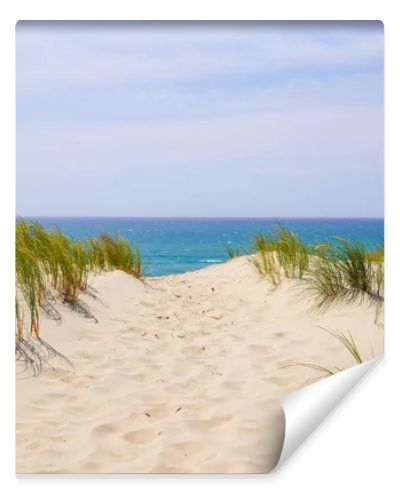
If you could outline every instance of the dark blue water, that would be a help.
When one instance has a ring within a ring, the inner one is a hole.
[[[297,232],[307,244],[330,240],[335,236],[340,236],[349,240],[363,242],[368,248],[383,244],[384,236],[384,219],[273,219],[259,218],[227,219],[209,218],[205,219],[153,218],[47,218],[39,217],[34,219],[47,228],[56,226],[70,236],[77,239],[96,235],[101,232],[107,232],[113,235],[122,235],[139,248],[142,256],[145,274],[149,276],[157,276],[178,273],[200,269],[212,263],[223,262],[227,260],[226,245],[242,249],[250,249],[254,234],[270,232],[279,222],[290,230]]]

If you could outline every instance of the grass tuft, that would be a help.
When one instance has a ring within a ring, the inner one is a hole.
[[[249,258],[249,262],[253,265],[258,274],[262,277],[267,278],[274,286],[278,285],[281,281],[282,277],[281,268],[279,262],[277,258],[276,252],[272,251],[264,252],[258,250],[255,255]]]
[[[317,299],[317,307],[324,308],[338,302],[353,303],[367,298],[372,303],[381,309],[384,299],[384,273],[383,250],[369,252],[362,244],[349,242],[342,238],[336,238],[336,245],[326,244],[315,247],[315,256],[306,276],[306,293]]]
[[[227,254],[229,259],[233,259],[233,258],[242,256],[248,254],[248,252],[237,247],[233,247],[227,244],[226,247],[226,252]]]
[[[39,307],[47,312],[51,310],[54,317],[59,316],[53,305],[49,303],[48,297],[53,295],[50,290],[55,291],[63,301],[77,310],[81,310],[78,300],[79,294],[86,290],[89,271],[119,269],[142,279],[142,269],[139,251],[130,247],[129,242],[121,237],[113,237],[103,233],[97,238],[91,238],[80,242],[68,237],[58,229],[47,230],[37,223],[18,219],[16,223],[16,311],[16,346],[17,358],[39,367],[38,356],[53,357],[55,351],[41,339],[39,343],[33,343],[32,338],[39,339]],[[29,327],[25,327],[23,304],[27,307],[29,314]]]
[[[137,248],[132,249],[128,241],[121,237],[113,237],[105,233],[101,233],[98,240],[102,254],[102,258],[105,268],[110,270],[115,269],[121,270],[133,275],[137,278],[142,278],[142,268],[140,254]],[[98,255],[96,257],[98,260]]]
[[[260,275],[267,278],[276,286],[284,276],[291,278],[302,278],[308,268],[310,249],[304,244],[296,233],[291,232],[282,226],[278,226],[277,230],[272,235],[266,236],[260,234],[256,236],[254,242],[255,256],[251,257],[250,261]]]

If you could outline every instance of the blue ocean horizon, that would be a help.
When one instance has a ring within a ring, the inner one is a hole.
[[[373,248],[384,243],[384,218],[378,218],[166,218],[108,217],[23,217],[38,222],[48,229],[55,226],[72,238],[80,239],[104,232],[125,237],[131,245],[139,248],[143,260],[144,274],[148,276],[159,276],[182,273],[201,269],[211,264],[228,261],[227,246],[250,252],[254,236],[259,233],[269,233],[280,224],[297,233],[308,244],[331,241],[336,235],[352,241],[360,242],[369,248]]]

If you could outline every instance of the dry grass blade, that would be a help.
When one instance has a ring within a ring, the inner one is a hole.
[[[332,330],[321,327],[320,328],[338,340],[347,350],[358,364],[360,364],[364,362],[361,355],[360,351],[357,346],[353,337],[348,330],[347,335],[338,330]]]
[[[285,368],[296,367],[301,366],[313,369],[321,372],[326,376],[334,375],[335,374],[343,370],[341,369],[336,367],[331,369],[323,366],[310,363],[293,363],[295,364],[286,365],[281,368]]]
[[[347,335],[338,330],[332,330],[321,327],[320,328],[339,341],[346,349],[350,354],[357,364],[361,364],[365,361],[362,357],[359,349],[356,344],[354,339],[350,332],[347,332]],[[322,373],[326,376],[334,375],[344,370],[343,368],[337,367],[330,368],[328,367],[311,363],[300,362],[284,366],[283,368],[301,366],[313,369]]]

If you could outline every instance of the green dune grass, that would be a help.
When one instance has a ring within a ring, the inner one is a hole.
[[[267,278],[272,284],[277,285],[282,280],[283,276],[291,278],[302,278],[309,265],[310,248],[302,242],[300,238],[297,234],[290,232],[282,226],[279,226],[273,235],[256,235],[254,242],[255,255],[250,257],[250,261],[260,275]]]
[[[367,250],[364,245],[357,243],[351,243],[341,238],[336,238],[336,245],[329,244],[321,245],[315,248],[315,256],[307,274],[305,290],[316,302],[317,307],[323,308],[339,302],[350,303],[361,301],[366,298],[379,309],[384,301],[384,272],[383,247],[373,251]]]
[[[289,232],[285,227],[279,226],[276,232],[271,235],[257,235],[254,240],[254,246],[255,254],[249,258],[251,263],[259,275],[266,278],[274,285],[278,285],[283,277],[300,279],[305,294],[311,298],[317,308],[325,308],[339,302],[352,303],[366,299],[376,306],[377,318],[380,314],[384,300],[384,251],[383,246],[369,251],[363,244],[350,242],[337,236],[333,242],[323,243],[311,246],[304,243],[297,234]]]
[[[32,344],[32,338],[40,339],[39,308],[45,309],[48,304],[48,297],[55,294],[65,303],[75,307],[81,292],[86,290],[89,271],[121,270],[130,274],[137,278],[142,278],[142,268],[140,254],[137,248],[132,249],[128,241],[120,237],[113,237],[107,234],[102,234],[97,238],[91,238],[81,241],[70,238],[56,228],[47,230],[37,223],[18,219],[16,225],[16,343],[19,357],[30,362],[39,355],[39,351],[45,344],[42,340],[40,346]],[[23,312],[25,302],[29,318],[25,318]],[[46,343],[46,352],[52,354],[51,347]]]
[[[232,246],[228,244],[225,247],[228,258],[231,259],[242,256],[246,255],[250,255],[248,254],[252,253],[247,250],[237,247]]]

